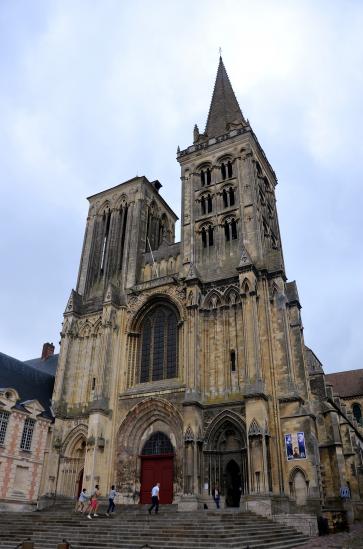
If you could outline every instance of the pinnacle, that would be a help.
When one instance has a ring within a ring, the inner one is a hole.
[[[233,90],[226,70],[221,56],[220,59],[212,98],[207,121],[205,132],[209,138],[216,137],[225,133],[233,126],[245,125],[246,123]]]

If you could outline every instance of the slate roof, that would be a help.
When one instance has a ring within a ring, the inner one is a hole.
[[[329,374],[326,375],[326,381],[333,386],[334,393],[344,398],[358,396],[363,396],[363,369],[357,369],[355,370],[347,371]]]
[[[50,374],[30,366],[23,362],[0,352],[0,388],[14,388],[19,393],[20,399],[17,404],[17,408],[22,402],[30,400],[38,400],[45,410],[44,415],[49,418],[53,418],[50,407],[54,383],[54,376]]]
[[[54,354],[46,359],[46,360],[39,358],[32,359],[24,361],[24,363],[45,373],[55,376],[58,362],[59,354]]]
[[[246,124],[246,123],[231,85],[230,81],[221,57],[220,56],[218,69],[212,98],[207,121],[205,132],[209,138],[220,136],[228,131],[228,124]]]

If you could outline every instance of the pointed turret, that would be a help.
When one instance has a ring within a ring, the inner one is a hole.
[[[234,126],[243,125],[247,125],[233,90],[227,73],[221,56],[220,56],[216,80],[208,116],[205,133],[209,138],[216,137],[225,133]]]

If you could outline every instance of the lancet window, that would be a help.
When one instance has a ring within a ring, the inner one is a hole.
[[[235,219],[232,218],[231,220],[226,220],[224,224],[225,239],[228,241],[237,239],[237,225]]]
[[[201,231],[202,241],[203,248],[206,248],[214,245],[214,229],[211,225],[206,228],[207,227],[203,227]]]
[[[223,200],[223,204],[225,208],[233,206],[235,203],[235,192],[232,186],[228,189],[223,189],[223,194],[222,192]]]

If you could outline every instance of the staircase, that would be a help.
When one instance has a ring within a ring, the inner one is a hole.
[[[29,537],[35,544],[33,549],[56,549],[58,544],[65,538],[70,543],[71,549],[140,549],[147,544],[150,549],[234,549],[269,549],[292,549],[307,542],[309,538],[291,529],[254,514],[240,511],[230,512],[223,510],[187,512],[177,512],[176,505],[161,506],[158,515],[148,515],[147,506],[117,506],[115,515],[108,519],[103,512],[91,520],[70,508],[62,507],[40,512],[28,513],[0,513],[0,549],[14,549],[18,543]]]

